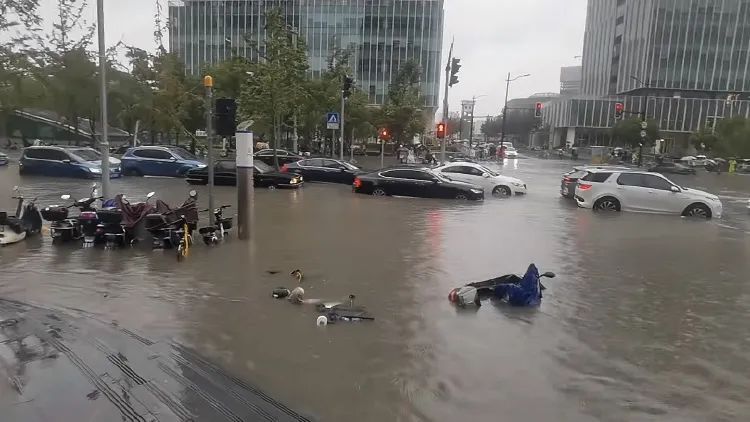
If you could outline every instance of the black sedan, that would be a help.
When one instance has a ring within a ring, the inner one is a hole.
[[[663,162],[665,163],[658,164],[650,168],[649,167],[649,172],[667,173],[674,174],[696,174],[696,170],[694,168],[686,166],[682,164],[671,162]]]
[[[333,183],[352,184],[356,176],[363,173],[361,169],[347,162],[332,159],[318,158],[308,158],[293,163],[285,164],[280,170],[285,173],[294,173],[302,175],[306,181],[326,182]]]
[[[300,155],[296,154],[292,152],[280,149],[276,149],[276,155],[278,160],[279,166],[298,161],[304,158]],[[274,149],[264,149],[258,151],[254,154],[254,158],[261,161],[270,166],[274,166]]]
[[[450,180],[426,168],[404,167],[392,167],[368,174],[359,176],[354,180],[353,187],[354,192],[376,196],[387,196],[385,195],[468,200],[484,200],[484,192],[482,188],[465,183]]]
[[[273,168],[261,161],[256,159],[254,162],[253,174],[254,186],[258,187],[275,188],[300,188],[303,184],[303,177],[295,174],[282,173],[274,171]],[[235,186],[237,181],[237,173],[236,162],[233,160],[220,160],[215,163],[214,169],[215,185]],[[208,172],[207,168],[189,170],[186,174],[186,179],[188,183],[196,185],[204,185],[208,183]]]

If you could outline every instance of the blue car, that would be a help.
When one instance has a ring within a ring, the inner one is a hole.
[[[38,146],[24,148],[22,156],[19,162],[19,173],[24,174],[36,174],[55,177],[96,178],[101,178],[102,173],[101,164],[101,154],[95,149],[84,147]],[[120,160],[110,157],[110,178],[116,178],[121,176],[120,165]]]
[[[122,157],[122,170],[124,175],[141,176],[155,176],[184,177],[189,170],[193,169],[207,167],[200,159],[183,148],[167,146],[141,146],[128,149]]]

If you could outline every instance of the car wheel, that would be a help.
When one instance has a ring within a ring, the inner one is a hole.
[[[372,195],[375,196],[385,196],[387,195],[386,191],[383,188],[377,187],[373,190]]]
[[[503,198],[509,197],[513,194],[512,193],[511,189],[507,186],[497,186],[492,190],[492,195],[496,197]]]
[[[468,200],[468,196],[466,194],[462,193],[458,193],[455,197],[455,199],[460,200]]]
[[[620,202],[616,199],[612,197],[603,197],[596,201],[593,207],[594,211],[615,211],[620,212],[621,208]]]
[[[276,190],[277,188],[277,186],[272,184],[267,187],[270,190]]]
[[[691,205],[687,207],[683,213],[683,216],[699,218],[710,219],[712,216],[710,209],[704,204],[697,203]]]

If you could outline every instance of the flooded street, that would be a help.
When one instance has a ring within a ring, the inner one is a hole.
[[[560,176],[571,163],[530,159],[508,162],[500,172],[525,180],[530,194],[503,200],[490,198],[479,204],[426,199],[380,198],[352,194],[349,186],[309,184],[298,192],[256,190],[253,241],[244,244],[235,238],[213,249],[197,243],[186,261],[177,263],[173,251],[82,249],[79,244],[53,246],[47,236],[0,249],[0,296],[62,309],[83,311],[102,321],[114,321],[144,335],[173,339],[187,345],[296,410],[324,421],[523,421],[737,421],[750,419],[750,324],[750,215],[745,207],[750,193],[750,176],[705,174],[673,177],[678,183],[719,194],[724,204],[725,218],[704,222],[669,216],[628,213],[604,215],[581,209],[559,196]],[[508,273],[522,273],[532,261],[543,271],[555,271],[540,309],[514,309],[488,304],[475,311],[458,311],[446,300],[450,288]],[[289,271],[303,269],[306,297],[339,300],[351,294],[375,316],[376,321],[316,327],[316,309],[271,299],[272,288],[295,285]],[[88,196],[89,181],[18,176],[17,166],[0,167],[0,209],[14,210],[10,189],[17,184],[41,206],[59,203],[59,195]],[[113,189],[134,200],[151,191],[170,204],[182,203],[190,188],[182,179],[126,178],[113,181]],[[217,204],[236,204],[235,188],[217,187]],[[207,187],[197,187],[202,205],[207,201]]]

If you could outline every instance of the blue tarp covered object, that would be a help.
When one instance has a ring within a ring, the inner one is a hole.
[[[505,299],[511,306],[520,306],[531,307],[540,305],[542,296],[539,272],[536,266],[532,263],[528,268],[520,283],[516,284],[502,284],[495,287],[494,294],[496,298]]]

